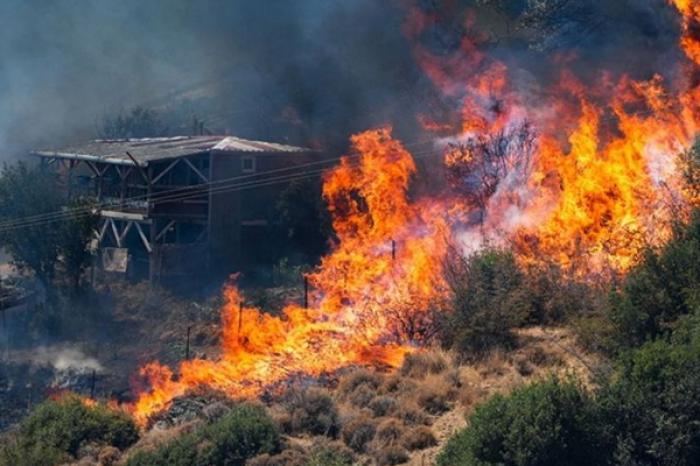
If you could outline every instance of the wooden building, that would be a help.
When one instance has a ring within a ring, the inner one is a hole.
[[[195,274],[228,273],[265,260],[265,234],[278,194],[290,180],[306,173],[302,165],[313,161],[318,155],[304,148],[227,136],[184,136],[179,137],[114,140],[98,140],[68,148],[33,151],[45,168],[55,170],[70,195],[95,196],[99,208],[100,222],[98,242],[98,263],[104,271],[126,273],[132,278],[156,281],[191,277]]]

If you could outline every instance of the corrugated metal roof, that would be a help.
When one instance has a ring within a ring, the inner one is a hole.
[[[215,151],[225,153],[253,152],[262,153],[292,153],[311,152],[310,149],[282,144],[260,141],[248,140],[231,136],[180,136],[176,137],[150,138],[111,140],[94,140],[84,144],[71,146],[59,149],[35,150],[33,154],[46,157],[57,157],[71,159],[77,159],[127,165],[134,165],[127,152],[132,155],[139,165],[144,166],[153,161],[177,158],[209,151]]]

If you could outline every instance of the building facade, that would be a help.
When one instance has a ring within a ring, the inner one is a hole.
[[[318,160],[318,154],[309,149],[281,144],[248,140],[230,136],[184,136],[180,137],[115,140],[97,140],[84,144],[65,148],[33,151],[45,169],[55,171],[70,196],[90,196],[96,199],[100,222],[97,243],[99,268],[106,272],[126,274],[135,279],[148,279],[154,282],[191,277],[195,274],[228,273],[265,260],[265,234],[278,194],[291,180],[309,176],[308,166]]]

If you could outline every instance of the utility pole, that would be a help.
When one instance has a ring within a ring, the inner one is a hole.
[[[188,360],[190,359],[190,340],[191,326],[187,326],[186,343],[186,350],[185,359]]]
[[[396,242],[393,238],[391,241],[391,254],[392,260],[395,260],[396,256]]]
[[[308,303],[309,305],[308,296],[308,278],[305,274],[304,279],[304,298],[303,307],[308,310]]]
[[[241,342],[241,336],[242,322],[243,302],[242,300],[239,301],[238,320],[237,338],[239,345]]]

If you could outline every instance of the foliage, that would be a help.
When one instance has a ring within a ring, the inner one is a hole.
[[[469,419],[469,426],[451,439],[440,454],[438,460],[439,466],[476,465],[557,465],[561,464],[576,465],[601,464],[597,456],[600,452],[597,445],[596,418],[593,401],[575,382],[550,379],[517,389],[507,397],[498,395],[476,409]]]
[[[629,272],[620,290],[612,292],[610,317],[615,329],[615,340],[622,349],[636,347],[648,340],[670,335],[675,323],[679,317],[691,314],[700,304],[700,210],[696,210],[687,225],[677,225],[672,239],[660,250],[647,249],[640,264]]]
[[[0,216],[4,222],[13,223],[21,228],[0,228],[0,242],[12,256],[17,267],[31,270],[44,285],[49,286],[53,280],[59,260],[62,260],[64,269],[71,276],[74,286],[79,280],[80,276],[90,259],[90,254],[87,248],[93,233],[96,217],[92,214],[89,202],[83,198],[68,202],[59,189],[55,176],[37,167],[31,167],[24,163],[18,163],[4,166],[0,175]]]
[[[359,416],[345,423],[341,432],[342,438],[346,445],[356,452],[361,453],[365,451],[368,444],[371,442],[375,435],[376,431],[376,426],[374,421],[364,416]]]
[[[139,452],[129,459],[127,466],[213,465],[232,466],[243,466],[248,459],[263,453],[273,453],[279,450],[280,442],[278,428],[262,407],[248,404],[241,404],[236,406],[228,413],[215,422],[195,432],[186,435],[152,452]]]
[[[700,455],[700,340],[696,340],[679,344],[661,340],[647,342],[640,349],[624,355],[621,359],[617,380],[602,390],[600,401],[603,421],[609,430],[609,443],[614,445],[615,463],[650,465],[672,465],[695,464]],[[700,329],[696,324],[694,332]]]
[[[89,407],[77,396],[67,396],[59,400],[48,400],[37,406],[21,424],[15,441],[0,450],[0,465],[53,465],[76,456],[81,446],[91,443],[110,445],[120,449],[128,447],[138,439],[138,431],[132,420],[122,413],[113,411],[101,405]]]
[[[465,258],[458,258],[447,265],[447,274],[452,293],[451,312],[443,313],[439,334],[443,347],[455,349],[463,356],[470,358],[483,356],[487,351],[495,346],[510,346],[513,341],[511,329],[522,324],[530,312],[531,306],[529,293],[525,286],[525,275],[519,270],[512,254],[501,250],[487,250]]]
[[[126,113],[120,111],[115,117],[105,117],[102,122],[102,126],[98,131],[99,137],[106,139],[115,139],[138,138],[167,136],[169,130],[163,123],[155,110],[140,106],[136,106]]]

